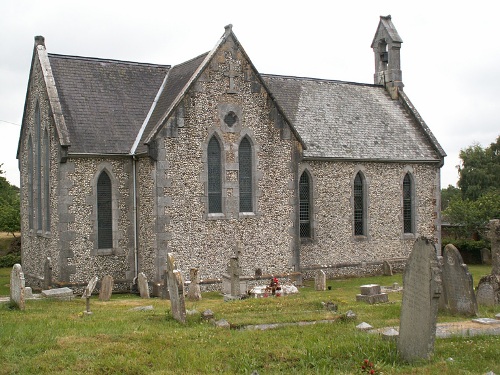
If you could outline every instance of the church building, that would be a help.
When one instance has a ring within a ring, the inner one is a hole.
[[[173,253],[178,267],[186,279],[190,268],[198,267],[201,279],[221,278],[237,246],[243,275],[295,273],[328,265],[407,258],[416,238],[422,235],[440,241],[440,170],[446,154],[403,90],[400,54],[402,41],[389,16],[381,18],[372,43],[375,63],[374,83],[370,84],[259,73],[229,25],[212,50],[180,64],[171,66],[47,53],[44,37],[36,36],[30,72],[18,151],[21,193],[22,264],[27,285],[38,286],[43,282],[45,259],[51,258],[53,279],[65,285],[83,285],[93,276],[112,275],[118,288],[130,288],[141,271],[153,283],[161,283],[166,266],[167,253]]]

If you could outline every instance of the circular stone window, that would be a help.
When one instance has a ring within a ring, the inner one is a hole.
[[[232,111],[229,111],[224,118],[224,122],[230,127],[231,127],[237,122],[238,118],[236,114]]]

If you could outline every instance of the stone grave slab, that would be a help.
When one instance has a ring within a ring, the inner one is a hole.
[[[73,292],[70,288],[66,287],[62,288],[58,288],[46,290],[43,290],[41,293],[42,296],[46,298],[54,299],[67,300],[71,300],[74,296]]]
[[[113,289],[114,284],[114,280],[112,276],[108,275],[107,275],[102,278],[100,291],[99,296],[99,300],[104,301],[109,301],[111,297]]]
[[[440,305],[445,310],[453,314],[469,316],[478,316],[478,307],[474,291],[472,275],[468,271],[467,265],[463,263],[462,256],[456,247],[449,243],[445,248],[443,254],[442,279],[443,291],[441,297]]]
[[[25,280],[21,265],[19,264],[15,264],[12,269],[10,279],[10,302],[14,304],[18,308],[21,310],[25,310]]]
[[[148,282],[146,277],[144,273],[142,271],[138,276],[137,280],[138,288],[141,298],[146,299],[150,298]]]
[[[420,360],[427,360],[431,358],[434,348],[439,297],[441,293],[441,273],[434,244],[428,239],[422,237],[416,240],[412,251],[406,264],[403,279],[403,298],[400,316],[399,338],[397,342],[398,350],[402,359],[410,363]]]
[[[472,319],[472,321],[478,323],[488,325],[500,325],[500,320],[496,319],[488,318],[478,318],[476,319]]]

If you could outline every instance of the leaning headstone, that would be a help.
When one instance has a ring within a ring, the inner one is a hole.
[[[89,315],[92,314],[92,313],[90,309],[90,298],[98,280],[98,276],[94,276],[89,282],[82,295],[82,299],[86,299],[86,309],[83,313]]]
[[[316,271],[315,280],[315,290],[318,291],[325,291],[326,289],[326,275],[324,271],[322,270],[318,270]]]
[[[187,296],[189,300],[193,301],[197,301],[202,299],[200,286],[199,283],[200,282],[199,277],[198,268],[191,268],[190,271],[190,281],[189,288]]]
[[[113,289],[114,284],[114,280],[112,276],[108,275],[107,275],[102,278],[100,291],[99,296],[99,300],[104,301],[109,301],[111,297]]]
[[[473,286],[473,281],[472,276],[469,272],[466,264],[464,264],[460,253],[454,245],[448,244],[445,248],[443,254],[442,279],[442,293],[441,298],[444,309],[453,314],[469,316],[477,316],[478,312],[478,308]]]
[[[397,346],[402,359],[408,362],[431,359],[436,333],[436,327],[439,297],[441,293],[441,273],[434,244],[424,237],[417,239],[405,267],[403,278],[403,298],[400,316],[400,326]]]
[[[139,293],[140,293],[141,298],[146,299],[150,298],[149,292],[149,288],[147,279],[144,273],[142,271],[138,276],[137,280]]]
[[[182,275],[179,270],[176,269],[175,260],[172,253],[167,253],[167,262],[166,279],[168,287],[170,297],[172,316],[178,321],[182,323],[186,323],[186,312],[184,296],[184,284],[183,280]]]
[[[21,265],[19,264],[15,264],[12,269],[11,273],[10,282],[10,301],[13,305],[21,310],[25,310],[25,280]]]
[[[386,276],[392,276],[393,274],[392,268],[391,264],[387,261],[385,261],[387,260],[383,261],[383,275]]]
[[[47,257],[44,263],[44,270],[43,289],[47,290],[51,288],[52,286],[52,265],[51,258]]]

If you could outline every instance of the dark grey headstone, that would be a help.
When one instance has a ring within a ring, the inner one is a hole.
[[[398,344],[398,350],[403,360],[411,362],[430,359],[433,352],[435,338],[439,296],[441,292],[441,274],[434,244],[429,240],[423,237],[418,239],[415,243],[406,265],[403,278],[403,298],[400,319],[400,324]]]
[[[44,274],[43,285],[43,289],[50,289],[52,285],[52,265],[51,258],[47,257],[44,263]]]
[[[25,308],[25,280],[21,265],[19,264],[15,264],[12,269],[11,273],[10,282],[10,302],[23,311]]]
[[[113,289],[114,283],[113,277],[109,275],[105,275],[107,276],[104,276],[101,282],[101,286],[99,296],[99,300],[104,301],[109,301],[111,297]]]
[[[468,316],[477,316],[478,312],[478,308],[473,286],[473,280],[472,276],[469,272],[466,264],[464,264],[461,254],[454,245],[448,244],[445,248],[443,254],[442,283],[443,287],[442,302],[443,307],[452,314],[456,314]]]
[[[480,305],[487,306],[494,306],[496,301],[495,300],[495,289],[493,284],[489,280],[485,280],[482,278],[478,285],[477,292],[477,300]]]
[[[174,258],[172,253],[167,253],[167,267],[166,274],[167,284],[169,292],[171,305],[171,309],[173,317],[178,321],[182,323],[186,323],[186,312],[184,294],[184,284],[182,276],[179,270],[176,269],[175,262]]]

